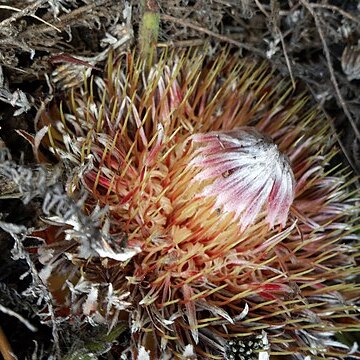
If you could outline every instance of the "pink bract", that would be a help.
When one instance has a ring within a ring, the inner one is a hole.
[[[288,217],[289,209],[294,199],[295,187],[294,176],[288,159],[279,150],[277,145],[268,137],[263,135],[252,127],[242,127],[231,131],[215,132],[204,134],[196,134],[191,137],[193,141],[201,144],[196,156],[191,164],[201,169],[193,180],[201,181],[215,179],[212,183],[206,186],[200,195],[205,196],[216,195],[215,208],[221,208],[227,212],[234,212],[243,229],[251,225],[262,211],[266,208],[266,220],[271,227],[278,224],[285,226]]]

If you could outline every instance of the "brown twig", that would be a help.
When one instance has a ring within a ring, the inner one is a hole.
[[[158,48],[177,47],[188,47],[201,46],[205,44],[206,42],[206,40],[202,39],[192,39],[190,40],[180,40],[176,41],[160,42],[157,45]]]
[[[235,3],[227,1],[223,0],[214,0],[214,2],[230,7],[235,5],[233,4]]]
[[[348,162],[348,164],[353,168],[351,169],[356,169],[356,167],[349,154],[349,153],[340,137],[336,129],[333,121],[329,114],[328,114],[324,108],[322,103],[319,103],[320,106],[324,112],[325,115],[327,119],[328,120],[335,138],[335,139],[340,147],[341,150]],[[311,87],[309,83],[307,83],[307,87],[315,99],[316,96],[316,91]]]
[[[249,51],[262,57],[265,57],[264,53],[260,50],[256,49],[256,48],[238,41],[231,38],[214,32],[210,30],[192,23],[192,22],[182,19],[176,18],[166,14],[161,14],[161,19],[167,21],[179,24],[183,26],[191,28],[198,31],[206,34],[221,41],[232,44],[238,47]]]
[[[54,30],[61,32],[62,31],[55,26],[47,22],[41,18],[33,14],[32,15],[32,11],[36,11],[36,9],[45,1],[41,0],[34,4],[23,9],[19,9],[11,6],[4,5],[0,5],[0,9],[4,9],[14,11],[18,12],[17,13],[10,17],[4,20],[0,23],[0,28],[8,26],[10,23],[15,21],[19,18],[26,16],[29,16],[45,24],[50,27]]]
[[[32,11],[36,11],[42,4],[48,2],[45,0],[39,0],[34,3],[22,9],[16,9],[17,12],[10,17],[9,17],[5,19],[0,22],[0,27],[8,26],[10,23],[15,21],[19,19],[24,16],[28,16],[30,15]],[[8,10],[14,10],[14,8],[7,6],[3,8],[11,8]]]
[[[295,90],[296,85],[292,70],[289,58],[287,52],[285,43],[283,35],[280,29],[279,29],[276,25],[275,30],[280,39],[282,46],[283,52],[287,66],[289,73],[292,85]]]
[[[96,2],[92,3],[88,4],[90,5],[85,5],[74,10],[59,17],[59,22],[57,27],[62,31],[67,27],[65,26],[71,25],[74,20],[82,18],[83,14],[86,13],[92,13],[94,9],[98,6]],[[41,34],[53,31],[53,29],[48,27],[48,26],[41,25],[31,30],[30,31],[34,34]]]
[[[350,123],[357,138],[360,139],[360,133],[348,109],[345,101],[342,96],[336,79],[331,60],[330,52],[329,51],[324,34],[321,28],[321,24],[320,23],[319,18],[311,4],[306,0],[300,0],[302,4],[306,7],[314,19],[315,24],[320,38],[322,43],[323,49],[327,63],[330,74],[331,81],[335,89],[336,95],[339,102],[344,112]]]
[[[321,8],[339,12],[340,14],[357,23],[360,24],[360,19],[357,18],[353,16],[347,12],[336,6],[332,5],[324,4],[319,4],[314,3],[310,4],[312,8]]]
[[[296,85],[291,66],[289,58],[287,52],[283,34],[282,33],[278,25],[279,20],[278,22],[277,20],[279,15],[278,7],[278,3],[275,1],[271,1],[271,17],[270,15],[264,8],[261,3],[257,0],[255,0],[256,5],[257,5],[260,10],[265,16],[265,17],[269,19],[273,26],[273,31],[275,32],[275,36],[278,36],[280,40],[287,67],[289,72],[290,77],[293,88],[295,89]]]
[[[260,0],[255,0],[255,2],[260,11],[265,15],[265,17],[269,18],[269,15],[263,6],[259,1]]]
[[[10,45],[11,46],[16,46],[17,48],[27,52],[31,52],[33,50],[28,45],[23,42],[19,41],[16,39],[9,37],[7,37],[3,39],[0,39],[0,45],[6,46]]]
[[[5,360],[16,360],[16,357],[15,357],[7,338],[3,330],[0,325],[0,352]]]

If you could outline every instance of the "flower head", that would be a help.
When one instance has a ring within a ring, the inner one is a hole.
[[[97,209],[108,209],[108,213],[100,218],[99,225],[109,236],[100,241],[104,250],[107,238],[119,243],[111,251],[88,257],[84,255],[84,240],[80,245],[75,232],[68,231],[72,224],[58,225],[68,235],[64,244],[62,235],[47,248],[48,256],[43,258],[46,274],[61,273],[68,279],[61,286],[63,300],[55,305],[70,317],[85,317],[112,327],[121,319],[128,322],[132,334],[128,348],[134,359],[142,350],[152,359],[179,358],[189,350],[199,359],[222,359],[230,355],[229,344],[236,343],[236,352],[245,344],[253,350],[247,341],[260,336],[268,341],[266,349],[254,349],[254,353],[278,353],[302,359],[309,355],[321,356],[328,351],[338,358],[346,356],[347,350],[332,338],[339,331],[353,330],[358,324],[356,311],[359,300],[359,288],[354,279],[360,271],[356,264],[354,196],[348,190],[348,183],[343,170],[329,170],[328,164],[337,151],[329,139],[332,132],[318,109],[307,108],[305,95],[290,96],[289,83],[280,80],[264,65],[243,61],[223,51],[214,62],[195,52],[164,53],[149,73],[129,54],[120,55],[116,61],[109,60],[106,79],[95,77],[78,90],[72,92],[60,111],[55,107],[41,115],[40,125],[49,126],[49,132],[41,141],[70,169],[66,186],[71,197],[85,189],[88,195],[82,206],[84,212],[90,215]],[[115,256],[109,257],[120,245],[128,249],[124,261]]]
[[[252,224],[261,210],[267,205],[267,212],[266,219],[271,227],[279,223],[285,226],[288,218],[288,212],[294,198],[295,183],[293,173],[289,162],[270,138],[263,135],[254,128],[248,127],[242,127],[230,131],[220,132],[214,132],[193,135],[192,140],[202,144],[196,157],[192,162],[193,166],[201,167],[201,171],[195,176],[195,180],[202,181],[211,178],[215,178],[214,182],[206,186],[200,193],[204,196],[216,196],[215,207],[221,207],[228,212],[234,212],[243,229]]]

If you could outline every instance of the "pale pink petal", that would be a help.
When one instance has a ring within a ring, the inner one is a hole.
[[[289,209],[293,201],[295,185],[294,176],[288,160],[279,150],[272,140],[258,132],[254,127],[243,127],[232,131],[212,132],[205,134],[195,134],[192,138],[192,142],[200,144],[190,165],[201,169],[195,177],[194,181],[214,180],[204,188],[199,196],[216,196],[215,208],[221,208],[226,212],[233,212],[238,219],[242,230],[252,224],[260,212],[266,210],[266,220],[271,227],[279,223],[285,226],[288,216]]]

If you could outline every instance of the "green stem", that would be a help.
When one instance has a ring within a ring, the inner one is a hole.
[[[146,69],[149,70],[153,63],[156,58],[156,47],[158,39],[159,28],[160,18],[159,9],[157,4],[155,0],[141,0],[142,9],[143,11],[142,20],[140,25],[139,40],[139,45],[140,55],[141,59],[145,62]]]

